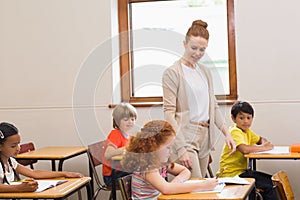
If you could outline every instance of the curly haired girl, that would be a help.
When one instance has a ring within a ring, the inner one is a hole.
[[[190,178],[191,173],[187,168],[179,164],[169,162],[169,158],[171,154],[171,147],[176,134],[169,122],[161,120],[154,120],[145,124],[141,131],[137,133],[137,135],[132,137],[126,147],[126,152],[121,162],[123,167],[127,172],[132,173],[132,199],[156,199],[161,194],[174,194],[191,192],[197,190],[206,190],[213,189],[218,183],[216,179],[210,179],[199,183],[182,183]],[[165,178],[168,172],[176,177],[171,182],[167,182]]]

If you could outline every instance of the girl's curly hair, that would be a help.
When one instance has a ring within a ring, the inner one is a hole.
[[[166,121],[162,120],[152,120],[145,124],[143,128],[136,135],[131,137],[129,142],[126,147],[126,152],[121,162],[123,169],[129,172],[139,172],[146,171],[152,169],[161,167],[162,164],[156,154],[156,152],[162,145],[166,143],[169,137],[176,135],[175,131],[171,125],[171,124]]]

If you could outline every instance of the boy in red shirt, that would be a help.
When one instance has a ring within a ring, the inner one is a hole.
[[[112,160],[111,160],[113,156],[122,155],[125,150],[125,146],[131,134],[130,130],[134,127],[137,116],[137,112],[135,108],[131,104],[127,103],[121,103],[115,107],[112,114],[113,118],[113,129],[108,136],[104,148],[104,153],[102,156],[103,163],[102,172],[103,178],[106,185],[111,186],[112,184],[112,179],[111,175],[112,171]],[[116,171],[115,177],[117,179],[124,176],[128,174],[128,173],[121,171]]]

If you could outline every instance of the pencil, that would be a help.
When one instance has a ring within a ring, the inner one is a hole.
[[[225,168],[222,168],[218,174],[216,175],[216,179],[217,178],[221,177],[225,170]]]
[[[15,182],[23,182],[21,183],[31,182],[35,180],[33,179],[25,179],[21,180],[13,181]]]

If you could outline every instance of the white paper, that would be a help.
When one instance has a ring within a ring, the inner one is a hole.
[[[264,151],[253,153],[254,154],[289,154],[290,152],[290,150],[289,146],[273,146],[275,147],[271,150]]]
[[[223,183],[234,184],[250,184],[250,182],[245,179],[238,176],[234,176],[236,177],[226,177],[218,178],[219,183]]]
[[[67,182],[67,180],[37,180],[38,184],[38,189],[34,192],[41,192],[45,190],[56,186],[63,183]]]
[[[220,183],[212,190],[201,190],[193,191],[193,193],[217,193],[222,192],[222,191],[225,186],[225,184],[224,183]],[[205,180],[189,180],[185,181],[185,183],[193,183],[202,182]]]
[[[56,186],[63,183],[67,182],[67,180],[36,180],[38,183],[38,189],[34,192],[41,192],[48,189]],[[12,182],[9,184],[14,185],[20,184],[23,182]]]

